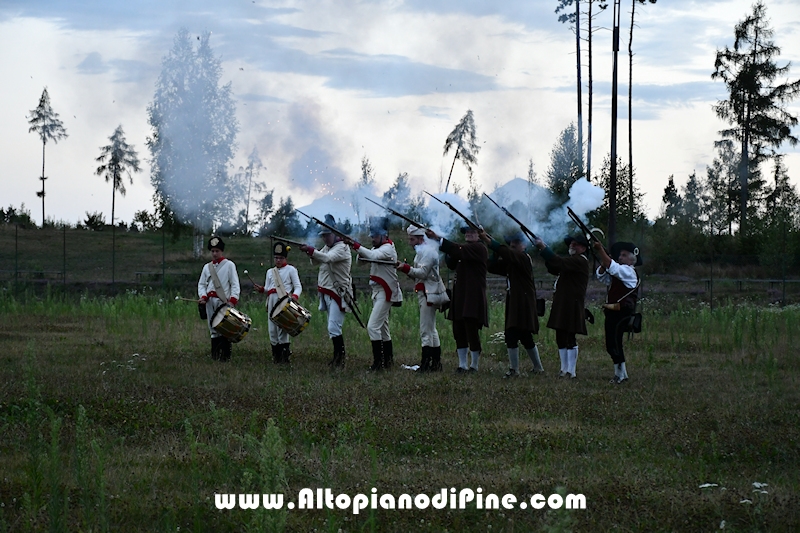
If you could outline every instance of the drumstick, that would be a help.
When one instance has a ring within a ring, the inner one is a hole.
[[[183,301],[195,303],[199,303],[199,300],[197,299],[193,299],[185,298],[178,296],[176,296],[175,299],[177,301]]]
[[[255,281],[252,278],[249,274],[248,270],[244,270],[244,274],[247,275],[247,276],[254,285],[256,285]]]

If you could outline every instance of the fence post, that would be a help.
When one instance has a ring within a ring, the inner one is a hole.
[[[62,226],[63,234],[62,245],[63,249],[62,264],[62,277],[63,285],[66,285],[66,222]]]
[[[162,290],[165,286],[165,228],[164,230],[165,225],[163,221],[162,222],[162,278]]]
[[[15,283],[16,285],[18,282],[18,231],[19,225],[17,222],[15,225],[15,271],[14,275]]]

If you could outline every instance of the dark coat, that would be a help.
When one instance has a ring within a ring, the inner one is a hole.
[[[585,298],[590,272],[589,260],[583,255],[557,256],[548,247],[542,252],[548,272],[559,276],[553,296],[553,302],[547,326],[548,328],[586,335],[587,331],[585,323]]]
[[[489,262],[488,271],[494,274],[506,276],[508,281],[505,310],[505,329],[516,328],[536,334],[539,330],[539,322],[536,310],[536,292],[534,283],[532,262],[530,257],[527,253],[514,251],[510,248],[495,241],[491,241],[490,247],[496,256],[496,260]]]
[[[483,326],[488,326],[488,306],[486,292],[486,282],[488,251],[484,244],[480,242],[457,244],[443,238],[440,249],[450,257],[445,259],[448,266],[455,264],[456,276],[452,291],[452,296],[447,319],[452,320],[460,320],[466,318],[474,318]]]

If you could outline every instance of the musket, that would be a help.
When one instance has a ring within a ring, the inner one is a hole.
[[[442,201],[427,191],[422,191],[430,196],[440,203],[446,206],[457,215],[463,219],[467,224],[471,228],[477,231],[482,231],[482,228],[462,213],[450,203],[446,201]]]
[[[301,246],[307,245],[307,243],[303,243],[298,241],[296,241],[282,237],[277,236],[273,235],[266,235],[271,239],[283,242],[285,242],[292,245]]]
[[[350,307],[353,315],[356,319],[359,324],[362,328],[367,329],[359,315],[360,310],[355,299],[349,296],[349,292],[346,290],[342,292],[342,297],[345,301]]]
[[[329,230],[336,235],[343,239],[351,239],[348,235],[333,227],[321,220],[315,217],[308,215],[300,210],[299,209],[295,209],[297,212],[315,222],[319,225]]]
[[[586,238],[590,245],[589,247],[595,259],[599,261],[599,259],[596,254],[592,245],[595,242],[600,242],[594,233],[583,222],[573,210],[569,207],[567,207],[567,211],[569,216],[572,220],[579,228]]]
[[[538,237],[520,221],[511,213],[504,207],[501,206],[496,202],[487,194],[483,193],[493,204],[499,208],[509,217],[515,222],[526,235],[531,242],[531,243],[535,245],[535,240]]]
[[[388,211],[392,214],[402,219],[412,225],[424,229],[428,229],[424,225],[411,219],[404,215],[394,210],[379,203],[374,201],[367,197],[364,198],[374,204]]]

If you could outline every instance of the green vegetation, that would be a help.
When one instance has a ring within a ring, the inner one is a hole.
[[[505,346],[495,340],[502,323],[502,304],[493,304],[479,374],[456,376],[454,347],[447,323],[439,316],[446,372],[419,376],[403,368],[376,374],[365,372],[370,360],[367,333],[347,318],[348,368],[331,374],[326,365],[332,350],[312,297],[305,293],[300,302],[314,314],[310,327],[293,341],[294,362],[289,369],[272,365],[263,303],[254,297],[243,298],[242,309],[254,318],[254,330],[233,349],[233,361],[223,364],[211,362],[207,328],[194,307],[164,296],[127,293],[111,299],[2,291],[0,298],[0,384],[0,531],[374,531],[558,531],[658,531],[715,530],[752,531],[796,531],[800,524],[796,503],[800,480],[796,465],[800,455],[799,360],[793,347],[800,309],[727,305],[714,309],[667,301],[646,306],[645,331],[628,344],[630,384],[610,386],[611,363],[603,348],[601,313],[588,338],[581,339],[577,381],[555,379],[558,364],[551,332],[545,329],[539,341],[547,374],[506,381],[499,378],[506,369]],[[585,494],[586,511],[485,510],[379,510],[356,515],[343,510],[216,510],[214,493],[285,492],[290,500],[305,488],[329,487],[334,493],[429,494],[451,487],[522,496],[559,492]],[[391,311],[397,363],[419,362],[416,306],[407,304]]]

